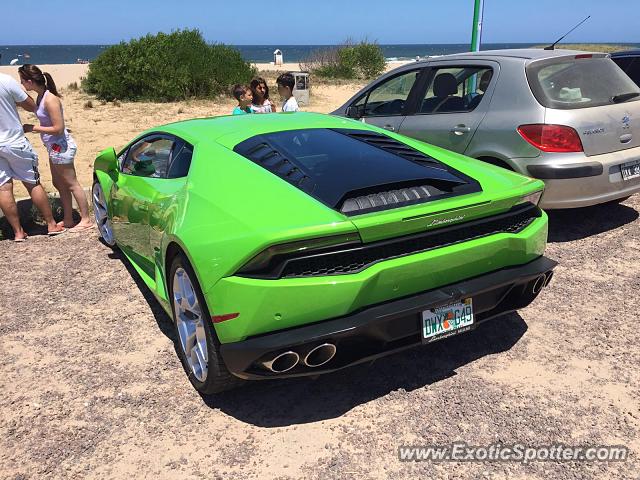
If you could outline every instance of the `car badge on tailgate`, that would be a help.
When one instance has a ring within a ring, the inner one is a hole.
[[[630,128],[630,116],[629,114],[625,114],[622,119],[622,128],[625,130]]]
[[[435,219],[430,223],[426,226],[429,227],[436,226],[453,223],[456,222],[463,220],[465,217],[465,215],[460,215],[455,217],[442,219]]]

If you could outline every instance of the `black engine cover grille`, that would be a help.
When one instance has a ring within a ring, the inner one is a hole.
[[[518,233],[526,227],[536,218],[542,216],[539,208],[530,204],[528,206],[518,208],[504,214],[433,230],[423,233],[373,243],[359,247],[288,259],[284,262],[283,269],[274,278],[308,277],[356,273],[377,262],[434,249],[477,238],[499,233]]]

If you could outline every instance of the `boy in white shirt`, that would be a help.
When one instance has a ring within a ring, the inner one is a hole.
[[[276,81],[279,93],[283,100],[282,109],[283,112],[295,112],[299,110],[298,104],[292,92],[295,86],[295,80],[292,74],[288,73],[284,73],[279,76]]]

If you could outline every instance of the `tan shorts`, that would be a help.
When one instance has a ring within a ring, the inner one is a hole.
[[[26,138],[22,141],[11,145],[4,146],[0,146],[0,187],[13,179],[32,184],[39,184],[40,178],[38,167],[38,156]]]

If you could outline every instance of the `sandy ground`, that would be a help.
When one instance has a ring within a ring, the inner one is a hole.
[[[640,263],[636,262],[640,240],[640,195],[622,204],[552,214],[548,256],[560,261],[553,283],[532,306],[484,325],[468,334],[313,380],[261,382],[216,397],[202,398],[191,388],[176,355],[171,321],[124,259],[98,242],[95,232],[50,238],[33,234],[24,245],[0,240],[0,262],[4,266],[0,295],[0,479],[54,478],[359,479],[449,478],[498,479],[638,479],[640,447],[640,352],[634,300],[640,287]],[[230,99],[205,102],[103,104],[77,91],[66,89],[64,100],[68,123],[80,147],[76,164],[81,181],[88,187],[94,155],[106,146],[120,147],[144,128],[179,119],[228,113],[234,104]],[[527,444],[626,444],[631,450],[629,461],[608,463],[543,462],[526,465],[511,463],[403,463],[398,460],[398,446],[444,444],[460,439],[474,445],[521,442]],[[314,85],[310,110],[327,112],[340,105],[359,88],[358,84]],[[45,161],[40,163],[45,185],[51,186]],[[37,137],[30,137],[42,158],[47,159]]]
[[[86,74],[88,65],[43,65],[42,70],[51,73],[61,90],[67,128],[69,128],[78,146],[75,166],[81,185],[91,187],[93,162],[97,154],[105,148],[112,146],[117,150],[124,146],[140,132],[158,125],[191,118],[231,114],[236,101],[228,97],[221,97],[216,100],[175,102],[169,103],[134,102],[109,103],[100,101],[77,90],[68,88],[68,84],[79,83],[82,76]],[[364,82],[335,82],[311,85],[310,104],[300,110],[328,113],[340,106],[363,86]],[[47,153],[36,133],[27,135],[40,157],[39,165],[42,183],[49,192],[53,191]],[[263,71],[262,75],[267,79],[271,88],[271,98],[279,102],[275,81],[276,71]],[[23,123],[37,123],[37,118],[31,113],[20,111]],[[17,78],[17,67],[1,66],[0,73],[9,73]],[[16,197],[24,197],[28,194],[21,184],[15,185],[15,193]],[[288,65],[297,69],[296,65]]]
[[[622,204],[551,214],[549,256],[560,262],[553,282],[533,304],[515,314],[496,319],[467,334],[320,378],[256,383],[216,397],[202,398],[192,389],[176,356],[172,323],[122,256],[99,243],[95,232],[53,238],[34,235],[25,244],[0,241],[0,261],[2,265],[0,336],[0,479],[156,478],[169,479],[450,479],[637,479],[640,468],[640,351],[635,299],[640,285],[640,263],[636,261],[640,239],[640,195]],[[443,444],[461,440],[473,445],[520,443],[536,446],[560,442],[566,445],[625,444],[632,450],[626,462],[596,463],[565,462],[511,463],[403,463],[398,460],[398,446]]]

